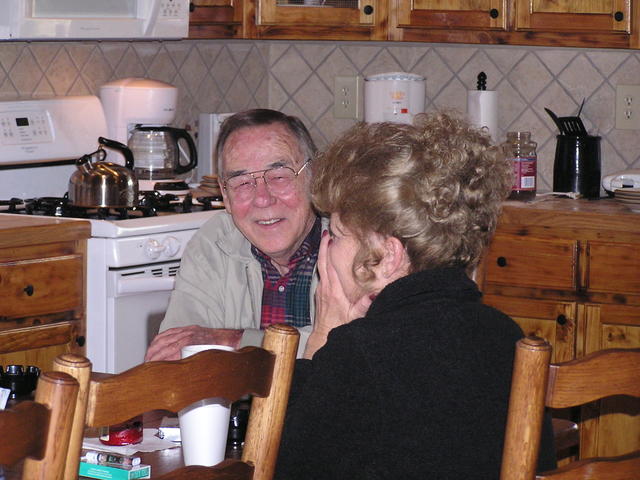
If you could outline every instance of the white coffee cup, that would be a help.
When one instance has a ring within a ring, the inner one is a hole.
[[[224,460],[230,419],[230,403],[220,398],[209,398],[194,403],[178,412],[183,455],[185,465],[197,465],[212,466]],[[181,348],[182,359],[204,350],[215,349],[233,351],[232,347],[221,345],[191,345]]]

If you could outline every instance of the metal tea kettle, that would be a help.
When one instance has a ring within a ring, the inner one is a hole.
[[[98,137],[99,147],[97,151],[84,155],[75,161],[77,169],[69,179],[69,200],[72,205],[85,207],[102,208],[119,208],[132,207],[138,205],[138,182],[133,170],[134,166],[134,158],[130,149],[122,143],[102,137]],[[103,147],[111,148],[119,151],[124,155],[126,163],[124,166],[104,160],[107,155]]]
[[[197,166],[197,153],[195,144],[191,136],[186,130],[167,126],[149,126],[137,125],[132,131],[128,143],[135,159],[135,172],[139,180],[163,180],[180,178]],[[185,140],[188,152],[183,152],[179,145],[180,140]],[[187,157],[186,163],[180,163],[181,157]]]

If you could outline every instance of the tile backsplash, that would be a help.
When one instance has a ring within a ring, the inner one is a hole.
[[[488,74],[487,88],[499,92],[499,136],[502,140],[509,130],[529,130],[538,143],[539,169],[539,191],[549,191],[551,187],[556,128],[543,109],[547,106],[560,115],[575,114],[584,98],[583,118],[590,133],[602,137],[603,175],[628,168],[640,168],[640,144],[637,131],[615,129],[615,87],[619,84],[640,84],[640,51],[622,50],[368,42],[330,42],[187,40],[156,42],[0,42],[0,100],[65,95],[97,94],[100,85],[113,79],[132,76],[147,77],[177,85],[180,92],[177,125],[197,129],[198,114],[202,112],[230,112],[255,107],[270,107],[300,116],[306,123],[319,146],[325,145],[352,124],[352,120],[333,118],[333,78],[339,75],[367,75],[392,71],[407,71],[425,76],[427,80],[426,109],[452,108],[464,113],[466,108],[466,90],[475,89],[477,75],[481,70]]]

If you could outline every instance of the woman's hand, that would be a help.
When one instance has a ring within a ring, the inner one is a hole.
[[[354,319],[365,315],[372,301],[368,294],[364,295],[353,304],[347,297],[334,267],[330,262],[327,254],[330,238],[325,230],[321,240],[317,264],[320,281],[315,293],[315,305],[316,309],[313,330],[309,338],[305,349],[304,358],[310,359],[316,351],[326,343],[328,333],[337,326],[348,323]]]

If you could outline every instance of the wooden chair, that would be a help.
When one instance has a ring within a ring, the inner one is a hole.
[[[148,362],[117,375],[91,374],[91,364],[86,358],[72,354],[64,354],[56,358],[53,368],[69,373],[79,380],[80,386],[71,442],[64,479],[76,479],[83,435],[85,426],[96,427],[121,423],[147,411],[162,410],[177,412],[193,402],[209,397],[221,397],[233,402],[248,394],[254,395],[241,460],[226,460],[215,467],[189,466],[168,474],[162,479],[243,479],[270,480],[274,473],[299,339],[299,332],[291,326],[280,324],[270,326],[265,332],[262,348],[246,347],[236,352],[208,350],[178,361]]]
[[[586,459],[573,462],[556,470],[535,476],[540,445],[542,425],[545,407],[562,408],[580,405],[610,396],[625,394],[640,398],[640,349],[612,349],[596,352],[579,359],[556,364],[550,364],[551,347],[545,340],[535,337],[527,337],[517,342],[500,480],[560,479],[564,480],[593,479],[621,480],[640,479],[640,450],[624,456]]]
[[[63,474],[70,438],[77,395],[79,390],[79,383],[71,376],[62,372],[45,372],[40,375],[35,394],[35,401],[22,401],[13,408],[0,411],[0,434],[3,439],[0,443],[0,464],[10,466],[25,458],[22,478],[32,480],[61,479]]]

